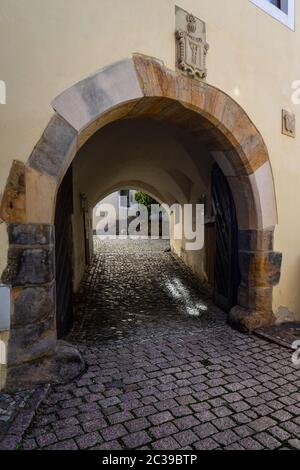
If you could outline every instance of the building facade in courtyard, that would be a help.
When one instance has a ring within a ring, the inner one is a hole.
[[[0,7],[1,28],[0,75],[1,204],[0,221],[0,303],[1,387],[8,390],[56,379],[63,361],[57,339],[62,337],[70,325],[71,293],[77,291],[85,268],[92,256],[92,209],[108,195],[126,188],[147,192],[166,205],[205,204],[205,247],[197,251],[187,250],[188,239],[175,240],[170,223],[171,250],[184,261],[200,280],[211,284],[216,304],[228,312],[229,323],[245,332],[276,322],[300,320],[300,247],[299,191],[300,175],[300,66],[299,55],[300,33],[300,12],[294,0],[112,0],[87,0],[83,2],[26,0],[18,3],[2,0]],[[170,211],[170,222],[176,216]]]

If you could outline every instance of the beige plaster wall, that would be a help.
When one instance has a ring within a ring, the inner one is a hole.
[[[7,369],[6,364],[1,364],[0,362],[0,390],[2,390],[5,384],[6,380]],[[9,339],[9,332],[7,331],[0,331],[0,341],[2,341],[4,343],[6,350],[7,351]]]
[[[162,58],[170,68],[174,68],[174,50],[175,4],[190,11],[207,23],[207,39],[210,45],[207,63],[208,69],[208,82],[220,88],[238,101],[249,115],[264,137],[269,150],[275,181],[280,225],[276,229],[275,248],[283,253],[282,280],[274,292],[274,311],[283,306],[294,312],[300,320],[300,291],[298,287],[300,271],[300,222],[298,204],[300,169],[299,155],[300,133],[300,107],[291,104],[291,82],[300,78],[299,46],[300,42],[300,10],[296,8],[296,32],[292,31],[262,11],[248,0],[157,0],[36,0],[0,0],[0,79],[5,81],[7,86],[7,105],[0,105],[0,194],[3,189],[13,159],[26,161],[52,114],[50,103],[54,97],[74,83],[100,68],[117,60],[130,56],[134,51]],[[281,135],[281,108],[292,110],[297,116],[297,139],[292,139]],[[1,264],[7,248],[5,241],[1,246]]]
[[[8,241],[7,225],[5,223],[1,223],[1,220],[0,223],[0,272],[2,273],[6,267],[7,263],[7,259]]]

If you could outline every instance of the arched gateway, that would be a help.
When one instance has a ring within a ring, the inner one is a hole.
[[[52,103],[55,113],[26,164],[14,161],[1,203],[1,218],[8,224],[9,242],[8,265],[2,276],[2,282],[12,287],[12,308],[6,384],[9,389],[55,379],[57,375],[70,376],[82,366],[75,351],[67,346],[58,348],[55,321],[55,277],[54,254],[55,246],[54,221],[56,194],[59,186],[76,153],[91,136],[102,127],[117,120],[145,117],[159,121],[166,121],[188,130],[205,142],[227,178],[236,206],[239,235],[239,260],[241,275],[237,306],[231,310],[229,323],[247,332],[273,321],[272,306],[272,288],[279,282],[281,261],[281,255],[273,251],[273,234],[277,219],[274,185],[268,153],[262,137],[247,115],[235,101],[223,92],[205,83],[187,78],[167,69],[161,61],[137,54],[102,70],[75,85],[56,98]]]

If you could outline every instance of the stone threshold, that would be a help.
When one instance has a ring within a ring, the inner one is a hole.
[[[0,393],[0,450],[19,450],[19,447],[25,433],[31,424],[41,404],[47,396],[50,389],[50,384],[45,384],[34,388],[34,389],[22,391],[11,394]]]
[[[290,350],[294,351],[293,344],[296,341],[300,341],[300,322],[288,322],[277,325],[273,325],[261,328],[255,331],[254,334],[270,342],[277,344]]]

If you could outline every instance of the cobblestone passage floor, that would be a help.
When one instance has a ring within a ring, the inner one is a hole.
[[[234,331],[226,325],[226,316],[210,304],[206,295],[189,273],[170,253],[164,251],[166,245],[155,241],[150,245],[117,241],[104,247],[97,241],[97,255],[83,282],[81,295],[78,301],[76,323],[68,339],[79,347],[88,364],[88,370],[82,377],[70,384],[53,387],[22,443],[23,449],[152,449],[156,450],[203,449],[300,449],[300,368],[292,364],[290,351],[255,336],[245,336]]]

